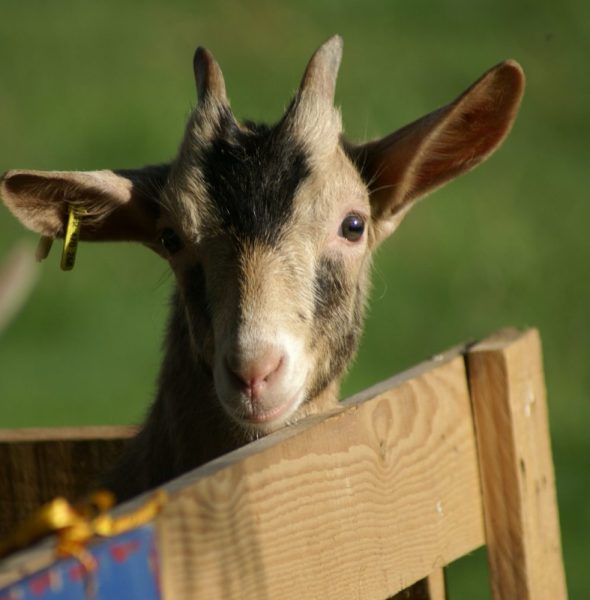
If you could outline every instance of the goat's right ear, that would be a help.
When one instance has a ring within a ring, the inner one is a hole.
[[[524,90],[524,73],[516,61],[506,61],[492,68],[454,101],[410,124],[384,138],[360,146],[346,145],[348,154],[356,164],[369,188],[372,216],[375,226],[375,236],[378,241],[391,234],[417,200],[477,165],[491,155],[506,137],[516,116]]]
[[[79,212],[82,217],[81,239],[96,241],[116,240],[152,242],[156,234],[156,221],[158,214],[158,197],[168,177],[169,164],[133,170],[76,172],[52,171],[33,171],[15,170],[7,172],[0,181],[0,195],[11,212],[29,229],[46,237],[55,238],[63,237],[70,207]]]

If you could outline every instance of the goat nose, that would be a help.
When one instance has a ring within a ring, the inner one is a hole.
[[[258,399],[264,392],[267,388],[271,387],[281,372],[284,360],[284,356],[281,350],[277,347],[273,346],[266,349],[253,358],[245,359],[235,354],[229,354],[226,358],[226,366],[235,384],[253,400]]]

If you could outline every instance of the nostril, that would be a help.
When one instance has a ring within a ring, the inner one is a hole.
[[[262,377],[263,381],[267,382],[280,370],[283,363],[284,357],[281,355],[276,358],[274,357],[262,367],[261,373],[266,371],[266,374]]]
[[[225,359],[225,365],[231,379],[235,385],[247,393],[253,398],[260,396],[268,386],[271,386],[282,370],[284,362],[284,354],[278,349],[272,348],[259,355],[249,359],[230,354]]]
[[[234,385],[241,388],[246,387],[249,385],[247,381],[244,381],[240,375],[240,370],[238,366],[235,366],[235,362],[226,357],[225,360],[225,364],[226,370],[228,374]]]

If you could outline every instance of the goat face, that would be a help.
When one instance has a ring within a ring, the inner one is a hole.
[[[339,376],[355,350],[360,329],[369,248],[370,206],[367,187],[340,144],[340,122],[336,111],[328,105],[326,119],[316,125],[324,130],[315,140],[307,136],[301,114],[304,105],[296,101],[281,121],[273,127],[237,124],[225,103],[196,112],[164,192],[159,225],[167,256],[176,274],[190,327],[194,350],[213,372],[217,394],[226,411],[243,426],[265,432],[285,423],[307,399],[314,398]]]
[[[179,300],[186,316],[195,360],[205,364],[212,375],[217,397],[227,413],[251,434],[266,433],[306,413],[327,388],[332,388],[355,352],[360,332],[370,256],[376,245],[394,230],[416,200],[485,159],[503,141],[515,117],[525,82],[520,67],[510,60],[491,69],[454,102],[380,140],[357,146],[343,140],[339,112],[332,106],[342,43],[336,36],[320,47],[310,60],[299,89],[281,121],[270,127],[238,122],[232,115],[219,66],[207,51],[198,49],[194,63],[199,102],[189,121],[177,158],[171,164],[132,171],[62,172],[11,171],[2,179],[2,194],[8,207],[31,229],[51,238],[63,236],[68,206],[83,211],[82,239],[140,240],[168,260],[177,278]],[[193,390],[196,403],[201,390]]]

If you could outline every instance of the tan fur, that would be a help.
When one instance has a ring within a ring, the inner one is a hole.
[[[162,206],[164,219],[159,222],[160,227],[169,225],[167,218],[172,220],[172,225],[178,225],[180,231],[187,234],[192,242],[198,241],[189,233],[198,231],[200,222],[204,219],[211,221],[213,216],[208,209],[210,202],[199,166],[200,160],[214,136],[224,105],[214,97],[209,95],[201,102],[191,116],[176,160],[172,166],[167,186],[160,200]]]
[[[288,122],[293,136],[301,142],[313,161],[324,161],[329,158],[339,145],[340,137],[342,130],[341,112],[332,106],[326,106],[324,99],[318,98],[312,91],[302,90],[298,95],[296,102],[288,117]]]

